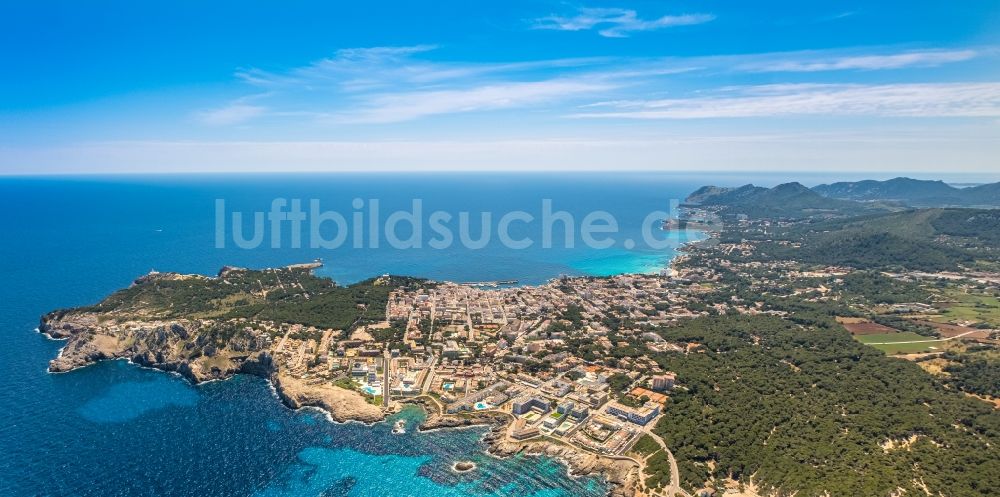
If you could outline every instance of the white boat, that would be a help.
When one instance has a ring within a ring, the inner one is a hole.
[[[406,424],[405,420],[398,420],[395,424],[392,430],[392,434],[406,434]]]

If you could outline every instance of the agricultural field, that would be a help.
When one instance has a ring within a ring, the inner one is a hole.
[[[846,329],[853,335],[857,336],[874,335],[897,334],[897,330],[884,325],[867,321],[860,321],[862,322],[842,323],[842,326]]]
[[[971,338],[989,338],[990,333],[989,330],[982,330],[975,328],[925,320],[913,320],[919,325],[926,325],[935,328],[940,335],[944,338],[949,338],[959,336]]]
[[[887,354],[893,355],[898,354],[910,354],[939,351],[943,349],[945,342],[927,337],[911,332],[900,332],[895,333],[860,335],[856,335],[854,339],[883,351]]]
[[[893,333],[871,334],[855,336],[856,340],[866,344],[885,343],[907,342],[920,341],[934,341],[935,339],[930,338],[911,332],[897,332]]]
[[[969,293],[957,288],[949,288],[943,292],[943,296],[953,302],[938,304],[941,310],[940,314],[926,317],[931,321],[943,323],[966,322],[983,322],[993,328],[1000,328],[1000,300],[996,296],[980,293]]]
[[[925,342],[907,343],[891,343],[870,345],[890,355],[907,354],[914,354],[940,351],[943,347],[942,342],[926,341]]]
[[[856,324],[860,323],[871,322],[867,318],[859,317],[839,316],[834,319],[841,324]]]

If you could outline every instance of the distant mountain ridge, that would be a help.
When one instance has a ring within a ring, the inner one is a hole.
[[[724,215],[745,215],[756,218],[761,217],[794,218],[829,217],[886,212],[890,209],[883,206],[868,203],[825,197],[797,182],[790,182],[770,188],[760,187],[750,184],[735,188],[711,186],[701,187],[686,198],[685,203],[690,206],[710,207]]]
[[[942,181],[921,180],[900,177],[884,181],[870,180],[824,184],[810,189],[797,182],[786,183],[770,188],[749,184],[737,187],[704,186],[691,193],[685,200],[686,206],[707,208],[723,216],[736,216],[742,214],[752,218],[787,218],[794,219],[849,216],[884,213],[912,208],[961,207],[1000,208],[1000,182],[962,188],[954,187]]]
[[[859,201],[891,201],[900,202],[912,207],[987,206],[1000,207],[1000,182],[964,188],[957,188],[940,181],[920,180],[903,177],[898,177],[885,181],[867,180],[855,182],[840,182],[815,186],[813,191],[830,198]]]

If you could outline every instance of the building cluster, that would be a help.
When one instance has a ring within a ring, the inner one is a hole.
[[[697,285],[661,275],[625,275],[608,278],[560,278],[542,286],[481,288],[447,282],[398,290],[390,294],[384,321],[359,327],[346,336],[342,330],[326,330],[290,325],[274,334],[273,353],[287,371],[303,378],[320,379],[361,392],[375,402],[421,395],[435,397],[447,413],[498,410],[516,417],[507,434],[517,440],[546,435],[605,454],[623,454],[660,414],[677,379],[645,354],[659,352],[688,353],[691,344],[670,343],[653,331],[659,325],[695,315],[686,308],[699,291]],[[612,359],[614,348],[642,344],[640,353],[629,357]],[[594,357],[580,355],[570,345],[586,343]]]
[[[545,381],[519,374],[512,378],[516,383],[507,391],[515,395],[508,404],[500,407],[509,411],[517,419],[509,428],[509,436],[518,440],[547,436],[603,454],[621,454],[628,451],[646,427],[651,426],[664,408],[668,398],[666,393],[675,387],[676,376],[672,372],[633,380],[634,388],[625,392],[615,392],[608,381],[610,373],[621,373],[592,367],[579,367]]]
[[[442,283],[425,289],[398,291],[391,296],[387,309],[387,320],[405,320],[410,324],[407,329],[430,333],[430,341],[441,341],[452,335],[474,341],[480,335],[516,336],[525,332],[551,326],[553,316],[572,307],[579,308],[584,318],[589,318],[593,331],[601,331],[600,317],[610,314],[633,320],[637,323],[660,324],[692,315],[685,306],[691,293],[689,289],[670,278],[657,275],[621,275],[609,278],[562,278],[537,286],[484,289],[451,283]],[[419,324],[432,322],[435,330],[423,330]]]

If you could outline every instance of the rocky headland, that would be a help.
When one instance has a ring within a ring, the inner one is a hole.
[[[109,321],[97,313],[74,311],[59,311],[43,316],[38,331],[53,339],[67,340],[58,356],[48,366],[49,372],[66,372],[105,360],[125,359],[142,366],[177,373],[196,384],[206,381],[227,379],[237,374],[249,374],[267,379],[272,383],[279,398],[290,408],[315,407],[323,409],[336,422],[357,421],[371,424],[385,418],[383,409],[368,402],[357,392],[338,387],[320,378],[300,378],[281,370],[265,342],[243,339],[220,347],[200,338],[199,331],[205,324],[193,320]]]

